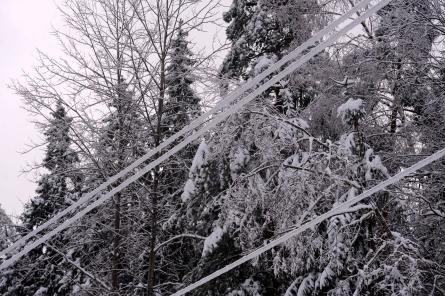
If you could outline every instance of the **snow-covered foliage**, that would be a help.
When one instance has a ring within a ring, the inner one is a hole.
[[[166,70],[167,74],[166,80],[168,97],[165,103],[165,112],[163,120],[163,125],[166,130],[166,135],[170,135],[178,131],[196,117],[200,114],[200,99],[195,93],[192,86],[196,79],[193,73],[193,65],[197,62],[193,60],[193,54],[189,48],[189,43],[187,39],[188,33],[184,31],[182,22],[181,20],[175,37],[172,41],[170,53],[170,63]]]
[[[197,187],[203,186],[206,176],[206,171],[205,169],[207,164],[207,160],[209,152],[207,144],[203,140],[198,148],[194,157],[192,163],[189,174],[189,178],[184,186],[183,192],[181,196],[182,202],[186,202],[190,200],[197,190],[199,190]]]
[[[35,250],[0,276],[0,295],[170,295],[186,285],[202,278],[308,221],[355,197],[379,182],[445,146],[445,56],[443,52],[444,0],[393,0],[390,4],[293,73],[269,88],[253,102],[205,135],[205,141],[192,143],[157,166],[44,246]],[[42,55],[42,64],[16,88],[34,115],[42,115],[41,126],[48,144],[36,195],[25,210],[23,227],[31,229],[100,184],[183,128],[225,93],[262,72],[334,18],[348,10],[356,1],[235,0],[223,17],[228,24],[226,32],[230,47],[219,70],[211,62],[227,46],[215,47],[209,55],[190,51],[202,40],[194,34],[221,15],[213,10],[220,6],[212,1],[100,1],[68,0],[67,26],[77,34],[58,34],[68,58],[60,60]],[[194,295],[258,296],[263,295],[308,296],[395,296],[442,295],[445,290],[445,184],[445,163],[440,160],[340,214],[336,215],[194,291]],[[165,147],[131,172],[140,171],[143,166],[169,150]],[[122,178],[104,190],[109,191],[122,182]],[[170,145],[179,144],[182,136]]]
[[[277,57],[275,56],[271,57],[265,56],[260,56],[256,61],[254,65],[253,72],[253,76],[257,76],[258,75],[269,67],[277,61]]]
[[[351,125],[361,119],[362,119],[365,114],[364,110],[363,101],[360,99],[353,99],[351,98],[346,102],[337,108],[337,113],[341,118],[343,122],[347,124],[351,124]]]
[[[49,124],[46,128],[44,133],[46,137],[47,143],[43,165],[48,171],[41,176],[36,190],[37,196],[25,205],[25,210],[21,218],[22,224],[17,226],[17,234],[24,234],[28,231],[40,225],[67,206],[78,197],[78,192],[81,178],[77,171],[76,164],[79,160],[76,152],[72,149],[70,131],[72,119],[68,115],[61,101],[58,101]],[[56,253],[45,245],[32,253],[21,262],[17,264],[3,276],[0,285],[0,294],[5,295],[33,295],[40,296],[61,293],[68,293],[71,289],[71,282],[63,282],[64,273],[59,265],[61,260],[60,254]]]
[[[213,252],[214,248],[218,245],[218,243],[222,238],[224,231],[221,227],[217,226],[207,238],[205,239],[203,248],[202,253],[202,257],[204,257]]]
[[[228,296],[263,296],[260,292],[260,284],[257,282],[249,278],[240,285],[240,289],[230,291],[227,295]]]

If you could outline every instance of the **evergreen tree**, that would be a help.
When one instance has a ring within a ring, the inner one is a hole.
[[[195,81],[193,74],[192,68],[195,63],[193,59],[193,54],[189,48],[189,44],[187,40],[187,34],[183,29],[181,20],[177,34],[172,41],[170,53],[170,62],[166,70],[167,74],[166,78],[167,92],[167,98],[165,103],[163,116],[164,120],[163,127],[168,130],[165,134],[166,137],[177,132],[200,114],[200,100],[192,88],[192,85]]]
[[[160,218],[162,231],[158,234],[160,242],[170,241],[157,252],[156,261],[163,267],[156,280],[160,283],[167,282],[181,282],[184,276],[192,270],[197,260],[197,244],[200,240],[194,231],[185,224],[182,216],[185,210],[181,204],[182,187],[188,176],[188,168],[193,165],[192,161],[197,145],[191,144],[162,164],[158,175],[159,181],[159,192],[162,197],[160,203],[162,210]],[[177,32],[171,43],[171,48],[169,52],[169,64],[166,69],[166,96],[162,123],[163,131],[162,137],[166,138],[179,131],[201,114],[200,99],[192,87],[195,80],[193,66],[195,62],[193,53],[189,48],[188,35],[183,29],[183,24],[181,20]],[[176,289],[166,286],[163,291],[168,294]]]
[[[60,100],[58,101],[55,109],[44,133],[48,144],[42,166],[47,170],[38,182],[37,195],[25,206],[25,210],[21,218],[24,227],[19,231],[24,234],[43,223],[76,200],[79,177],[76,168],[76,164],[79,160],[77,154],[71,147],[70,128],[72,119],[67,114]],[[64,258],[53,249],[63,246],[66,241],[62,235],[42,247],[30,252],[28,256],[14,266],[12,274],[8,274],[0,289],[3,295],[65,295],[72,287],[72,283],[66,279],[66,267]]]
[[[416,244],[390,229],[386,217],[382,213],[379,203],[384,197],[384,192],[370,200],[366,200],[347,213],[338,215],[320,224],[313,233],[306,235],[292,247],[292,241],[279,251],[273,261],[278,262],[278,267],[290,271],[286,264],[286,257],[282,258],[279,254],[295,254],[297,258],[291,259],[299,263],[295,271],[296,278],[287,291],[285,295],[318,295],[326,293],[328,295],[385,295],[402,294],[415,295],[420,292],[422,287],[421,274],[418,269],[421,261]],[[332,207],[353,197],[380,178],[389,176],[387,170],[382,164],[381,160],[365,142],[360,125],[365,116],[363,101],[350,99],[338,108],[339,115],[350,130],[344,134],[338,142],[332,144],[330,150],[335,151],[337,160],[327,162],[328,166],[324,169],[331,177],[335,167],[335,174],[340,174],[345,183],[333,185],[339,187],[325,198]],[[329,209],[325,209],[319,212],[324,212]]]
[[[71,141],[69,133],[72,119],[67,116],[65,109],[60,101],[58,101],[56,109],[52,114],[53,119],[49,122],[48,127],[44,134],[48,143],[45,156],[42,166],[50,172],[44,174],[38,182],[37,195],[26,206],[22,219],[24,225],[29,231],[46,221],[71,203],[73,198],[72,194],[78,187],[79,183],[79,179],[75,172],[75,165],[79,160],[75,151],[70,147]]]

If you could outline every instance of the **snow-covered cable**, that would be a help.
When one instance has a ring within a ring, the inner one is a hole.
[[[427,165],[445,156],[445,147],[432,155],[422,160],[405,170],[393,176],[349,200],[337,206],[331,210],[319,216],[297,228],[276,239],[247,255],[222,268],[194,283],[186,287],[171,295],[172,296],[179,296],[184,295],[189,292],[228,272],[238,266],[285,242],[286,241],[305,231],[314,227],[325,220],[329,218],[346,212],[355,204],[361,201],[375,193],[382,190],[388,186],[393,184],[399,181],[403,178],[413,173]]]
[[[99,198],[95,201],[61,224],[38,239],[28,244],[19,252],[3,262],[0,266],[0,270],[10,266],[19,259],[33,249],[48,240],[61,231],[65,229],[70,225],[123,189],[144,175],[152,169],[179,151],[187,145],[200,137],[206,132],[240,109],[246,104],[254,99],[266,90],[285,77],[293,72],[310,59],[331,45],[342,35],[349,31],[358,24],[391,1],[385,0],[367,10],[353,21],[345,26],[340,30],[334,33],[325,41],[312,48],[310,52],[291,64],[237,103],[222,112],[215,115],[213,119],[199,130],[188,137],[161,156],[147,165],[113,189]],[[90,200],[96,195],[120,178],[124,176],[177,139],[181,136],[194,129],[204,122],[210,115],[227,106],[238,97],[251,87],[242,86],[240,90],[235,90],[234,93],[225,98],[213,108],[214,112],[201,116],[176,134],[171,137],[110,179],[91,192],[84,196],[77,202],[63,211],[56,215],[41,226],[16,242],[8,248],[0,253],[0,258],[23,244],[29,239],[56,222],[60,218]],[[372,0],[364,0],[339,19],[343,19],[343,22],[334,22],[321,31],[323,34],[318,33],[312,38],[292,52],[294,53],[299,52],[292,58],[290,53],[286,58],[272,65],[264,72],[257,76],[245,85],[254,87],[267,76],[277,71],[284,65],[296,57],[308,47],[315,44],[328,32],[336,28],[333,26],[341,24],[360,8],[368,4]],[[343,18],[346,14],[347,18]]]
[[[365,8],[372,0],[363,0],[346,13],[321,30],[315,35],[277,62],[272,65],[266,70],[224,97],[211,109],[207,111],[177,133],[171,136],[158,146],[150,151],[127,167],[107,180],[92,191],[84,195],[77,201],[51,218],[43,224],[0,252],[0,259],[25,243],[31,238],[55,223],[61,218],[89,201],[95,196],[112,184],[129,173],[133,170],[178,139],[199,126],[203,123],[213,114],[221,110],[229,105],[250,89],[256,87],[259,83],[270,75],[279,70],[284,65],[300,56],[303,51],[314,45],[328,33],[337,27],[356,13],[361,9]]]

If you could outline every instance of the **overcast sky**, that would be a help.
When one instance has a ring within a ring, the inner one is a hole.
[[[13,79],[19,78],[23,70],[30,70],[36,59],[36,47],[46,52],[53,53],[57,50],[56,42],[51,34],[52,26],[56,21],[57,12],[55,0],[1,0],[0,15],[0,140],[0,203],[7,213],[13,215],[21,214],[24,203],[34,194],[35,186],[31,180],[35,177],[31,174],[20,176],[20,172],[27,167],[27,163],[38,162],[42,160],[42,151],[36,151],[23,155],[19,152],[26,150],[29,143],[39,141],[40,136],[27,115],[26,111],[22,109],[22,100],[5,86]]]

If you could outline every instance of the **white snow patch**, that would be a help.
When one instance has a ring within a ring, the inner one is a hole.
[[[181,199],[184,203],[191,199],[191,196],[195,189],[196,188],[194,182],[190,179],[189,178],[184,186],[183,192],[181,195]]]
[[[234,290],[230,292],[227,296],[261,296],[260,292],[259,294],[260,288],[260,283],[249,278],[241,284],[241,289]]]
[[[207,160],[208,155],[209,151],[208,146],[205,142],[206,141],[202,141],[198,148],[198,149],[194,157],[190,171],[194,173],[195,173],[197,169],[201,168],[203,165]]]
[[[203,140],[198,148],[191,165],[189,176],[189,178],[184,186],[183,193],[181,194],[181,198],[182,202],[186,202],[190,200],[196,188],[194,181],[195,177],[198,175],[202,167],[207,161],[209,150],[207,144]]]
[[[43,287],[41,287],[35,292],[34,296],[46,296],[47,294],[48,289]]]
[[[348,101],[341,105],[337,108],[337,115],[342,118],[343,123],[347,121],[349,117],[354,116],[356,116],[362,113],[364,113],[363,106],[363,102],[361,99],[357,99],[350,98]]]
[[[262,56],[257,59],[257,60],[253,70],[254,70],[254,76],[256,76],[258,75],[265,70],[270,66],[275,63],[276,58],[270,58],[267,56]]]
[[[357,111],[361,110],[363,103],[364,102],[360,99],[356,99],[350,98],[349,100],[340,106],[338,107],[337,111],[338,115],[340,115],[345,112],[352,111]]]
[[[372,176],[373,172],[381,172],[385,177],[389,177],[389,174],[386,167],[383,164],[380,157],[378,155],[374,155],[373,152],[373,148],[372,150],[371,148],[366,151],[365,156],[366,163],[367,167],[367,170],[365,174],[365,178],[366,180],[370,180],[374,177]]]
[[[223,228],[217,226],[209,236],[205,239],[202,253],[202,257],[205,257],[212,252],[217,245],[218,243],[221,239],[224,232]]]
[[[339,153],[342,155],[347,156],[351,156],[353,153],[353,149],[355,146],[354,138],[354,134],[353,132],[351,133],[342,135],[339,141]]]

